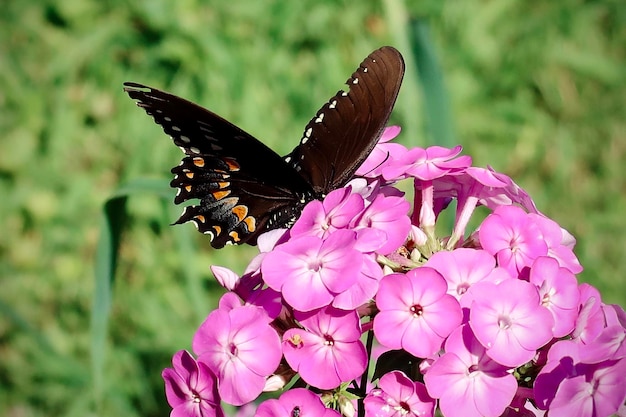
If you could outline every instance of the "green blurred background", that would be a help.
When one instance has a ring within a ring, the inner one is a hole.
[[[311,115],[336,91],[367,53],[386,43],[400,48],[407,60],[407,76],[392,121],[405,127],[400,139],[407,145],[427,145],[454,137],[479,166],[489,165],[511,176],[534,197],[539,209],[572,232],[578,239],[576,252],[585,268],[579,279],[599,286],[607,302],[626,304],[626,219],[626,146],[625,89],[626,9],[621,0],[538,2],[506,0],[334,1],[66,0],[3,1],[0,21],[0,415],[14,417],[43,416],[168,416],[160,374],[175,350],[188,347],[194,330],[216,301],[216,291],[208,266],[216,263],[240,271],[255,251],[248,248],[211,249],[206,239],[190,226],[167,227],[180,210],[172,208],[169,169],[180,161],[180,151],[122,91],[123,81],[145,82],[202,104],[247,130],[281,153],[291,151]],[[112,296],[108,335],[104,342],[90,331],[95,292],[94,265],[104,203],[120,186],[131,181],[128,214]],[[416,35],[405,21],[409,16],[420,21],[421,59],[432,51],[441,70],[418,74],[414,52]],[[424,98],[423,80],[431,88],[442,75],[449,95]],[[167,199],[146,191],[152,187]]]

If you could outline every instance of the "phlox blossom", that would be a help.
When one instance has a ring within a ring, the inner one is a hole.
[[[471,287],[473,300],[470,310],[469,323],[476,337],[487,350],[487,354],[493,359],[506,366],[515,367],[519,366],[530,360],[535,356],[536,350],[551,340],[554,320],[549,310],[541,305],[538,291],[535,286],[525,281],[517,279],[508,279],[496,284],[488,282],[481,282]]]
[[[590,363],[582,360],[586,346],[575,341],[563,340],[554,344],[548,353],[548,361],[537,377],[534,386],[534,394],[537,405],[540,409],[549,410],[550,414],[578,417],[607,417],[616,413],[626,399],[626,358],[607,360],[597,360]],[[606,351],[605,359],[611,354]]]
[[[218,393],[216,376],[204,363],[198,362],[186,351],[182,350],[176,353],[172,360],[173,368],[163,369],[162,376],[165,382],[165,388],[167,400],[172,408],[171,417],[223,417],[224,413],[220,405],[220,399]]]
[[[233,405],[241,405],[253,400],[262,392],[266,378],[276,370],[281,358],[280,338],[270,324],[270,319],[265,311],[260,307],[249,305],[234,307],[229,303],[228,309],[218,309],[209,314],[194,336],[192,347],[198,357],[198,361],[207,365],[218,377],[220,395],[223,400]]]
[[[381,281],[376,300],[380,312],[374,317],[374,333],[379,342],[388,348],[395,349],[401,348],[418,357],[429,357],[439,350],[445,338],[461,323],[462,317],[461,309],[457,300],[447,293],[447,283],[440,274],[432,268],[422,267],[408,271],[406,274],[391,274],[384,277]]]
[[[479,231],[479,237],[482,248],[497,258],[498,265],[505,268],[515,277],[523,275],[537,257],[547,255],[548,249],[540,228],[529,214],[517,206],[500,206],[484,220]]]
[[[362,265],[361,253],[354,248],[356,241],[356,232],[349,230],[337,230],[324,240],[314,236],[300,236],[283,244],[278,246],[264,258],[261,268],[264,280],[270,288],[281,292],[285,301],[296,310],[303,311],[310,311],[331,304],[335,296],[351,287],[357,279]]]
[[[446,341],[443,355],[435,360],[425,373],[424,378],[428,393],[433,397],[439,399],[439,405],[443,414],[447,417],[497,417],[501,415],[514,397],[517,387],[517,383],[514,376],[510,373],[508,368],[496,362],[487,356],[485,348],[478,342],[468,325],[464,325],[457,328]]]
[[[319,396],[308,390],[303,388],[295,388],[284,393],[277,399],[269,399],[260,404],[254,416],[259,417],[340,417],[340,414],[336,411],[325,407]]]
[[[345,311],[331,307],[327,307],[316,311],[306,313],[294,312],[294,316],[303,328],[294,328],[287,330],[283,336],[283,352],[286,360],[293,369],[300,373],[303,380],[312,385],[321,389],[331,389],[360,376],[365,370],[367,362],[365,347],[360,340],[361,330],[358,316],[355,311]]]
[[[420,180],[432,180],[443,176],[451,172],[455,172],[468,167],[472,164],[470,156],[458,156],[462,149],[461,145],[451,149],[438,146],[432,146],[425,149],[421,148],[413,148],[403,155],[395,164],[383,169],[383,175],[385,179],[400,178],[402,174],[416,178]]]
[[[407,214],[410,208],[410,204],[403,198],[396,196],[386,196],[383,194],[378,194],[372,202],[364,211],[355,225],[355,229],[366,228],[372,228],[384,232],[382,241],[375,249],[378,254],[387,254],[397,249],[406,239],[410,230],[411,222]]]
[[[404,146],[398,143],[389,142],[400,133],[401,128],[398,126],[390,126],[385,128],[377,144],[371,153],[357,170],[355,175],[370,178],[380,177],[384,168],[393,164],[403,155],[408,151]]]
[[[459,248],[452,251],[441,251],[434,254],[432,256],[425,265],[436,270],[443,276],[447,283],[448,287],[448,294],[452,295],[460,302],[462,307],[469,307],[469,303],[463,301],[468,290],[473,284],[483,281],[497,282],[511,277],[503,268],[496,267],[496,263],[495,258],[484,250],[465,248]]]
[[[350,223],[364,210],[365,204],[364,198],[360,194],[352,192],[352,187],[347,187],[331,191],[322,201],[315,200],[306,205],[297,221],[295,223],[290,231],[292,237],[304,235],[315,236],[321,238],[325,238],[335,230],[347,228]]]
[[[397,371],[393,371],[381,376],[379,383],[379,388],[373,390],[368,394],[364,400],[366,415],[380,417],[425,417],[434,416],[435,400],[429,396],[423,383],[419,382],[415,382],[408,378],[403,372]]]
[[[574,330],[576,319],[578,315],[579,293],[576,278],[568,269],[561,267],[556,259],[542,256],[536,259],[531,267],[529,279],[531,283],[535,284],[538,288],[542,304],[552,313],[554,320],[553,336],[557,338],[565,336]]]

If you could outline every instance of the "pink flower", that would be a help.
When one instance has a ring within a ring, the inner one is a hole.
[[[396,164],[383,169],[383,174],[384,178],[389,179],[400,178],[403,174],[421,180],[425,180],[429,181],[443,176],[449,173],[461,170],[471,165],[471,158],[468,156],[463,156],[457,157],[463,148],[460,146],[450,149],[438,146],[432,146],[426,149],[418,148],[414,148],[405,153]]]
[[[497,258],[498,265],[505,268],[515,277],[524,273],[527,268],[531,266],[533,261],[539,256],[547,255],[548,248],[540,229],[532,217],[516,206],[500,206],[484,220],[479,231],[479,237],[482,248]]]
[[[322,389],[332,389],[361,375],[365,370],[367,362],[365,347],[360,340],[361,332],[359,318],[355,311],[344,311],[329,306],[318,311],[306,313],[294,312],[294,316],[304,328],[294,328],[287,330],[283,336],[283,349],[285,358],[291,367],[298,372],[307,383]]]
[[[553,258],[547,257],[540,257],[535,260],[530,271],[530,282],[538,287],[543,306],[550,310],[554,318],[554,323],[553,336],[557,338],[565,336],[574,330],[576,320],[578,315],[579,293],[576,278],[568,269],[560,267],[558,261]]]
[[[173,368],[163,369],[162,376],[165,382],[165,389],[168,402],[173,409],[170,415],[172,417],[223,417],[224,413],[220,405],[220,400],[217,389],[217,381],[213,372],[204,364],[195,360],[187,351],[181,350],[176,353],[172,360]]]
[[[410,208],[410,204],[403,198],[394,196],[387,196],[379,193],[369,206],[364,211],[355,224],[355,229],[364,228],[371,228],[384,232],[385,239],[380,244],[376,245],[376,251],[380,254],[387,254],[396,250],[406,239],[410,230],[411,222],[407,214]]]
[[[282,293],[284,300],[295,309],[301,311],[310,311],[330,304],[336,295],[346,290],[356,282],[362,263],[362,255],[354,247],[356,240],[355,232],[348,230],[337,230],[324,240],[314,236],[304,236],[298,237],[278,246],[264,258],[261,268],[263,277],[269,287]]]
[[[583,269],[572,250],[576,240],[563,229],[554,221],[542,215],[531,213],[529,215],[541,229],[543,237],[548,247],[548,255],[556,259],[562,267],[566,268],[574,274],[580,273]],[[572,243],[569,242],[572,238]]]
[[[401,130],[399,126],[390,126],[385,128],[376,146],[360,167],[356,171],[355,175],[370,178],[374,178],[382,176],[382,172],[385,167],[395,164],[398,159],[407,152],[406,146],[396,143],[388,143],[399,134]]]
[[[220,309],[213,311],[202,324],[196,333],[193,340],[193,350],[199,356],[198,361],[205,364],[217,375],[219,382],[219,393],[223,400],[234,405],[242,405],[255,399],[262,391],[265,384],[265,379],[276,370],[281,358],[280,340],[274,329],[269,325],[270,319],[265,311],[259,307],[246,305],[232,308],[228,310]]]
[[[465,325],[456,329],[447,340],[445,346],[445,353],[434,361],[425,374],[424,379],[429,395],[439,399],[439,405],[443,414],[447,417],[496,417],[501,415],[514,397],[517,387],[516,379],[507,369],[487,356],[485,349],[474,336],[469,326]]]
[[[362,257],[362,266],[355,283],[349,288],[336,296],[332,302],[332,306],[344,310],[352,310],[357,308],[372,299],[375,295],[379,287],[379,283],[383,276],[383,272],[381,267],[376,261],[376,254],[364,254]]]
[[[618,361],[612,361],[599,364],[579,364],[573,369],[576,375],[565,379],[559,386],[555,396],[550,405],[549,409],[550,415],[559,415],[575,417],[607,417],[615,414],[626,399],[626,359]]]
[[[552,340],[552,328],[554,324],[554,320],[549,310],[541,306],[538,292],[535,286],[525,281],[514,279],[509,279],[496,284],[485,282],[478,283],[470,289],[473,297],[473,302],[471,306],[469,323],[476,337],[486,349],[489,357],[506,366],[515,367],[522,365],[534,357],[537,349]]]
[[[580,417],[586,416],[597,417],[607,417],[617,412],[626,399],[626,359],[612,360],[606,360],[609,354],[607,351],[604,360],[598,360],[593,363],[581,362],[586,346],[572,341],[559,341],[553,345],[548,353],[548,361],[537,377],[534,386],[535,401],[540,409],[549,410],[550,414]]]
[[[459,303],[455,298],[447,294],[447,283],[440,274],[432,268],[423,267],[409,271],[405,274],[392,274],[384,277],[381,281],[376,300],[379,311],[374,320],[374,334],[381,344],[392,349],[397,349],[401,348],[418,357],[429,357],[439,350],[445,338],[461,323],[462,315]]]
[[[314,236],[321,238],[325,238],[335,230],[347,228],[350,223],[364,210],[365,204],[363,197],[359,194],[353,193],[351,187],[346,187],[335,190],[329,193],[322,202],[315,200],[307,204],[303,210],[302,213],[290,231],[292,238],[303,235]]]
[[[312,392],[303,388],[295,388],[284,393],[277,399],[273,399],[267,400],[260,404],[254,417],[341,417],[337,411],[326,408],[320,398]]]
[[[438,271],[444,278],[448,285],[448,293],[460,301],[462,307],[469,307],[469,303],[464,303],[464,296],[472,285],[478,282],[485,281],[489,281],[495,283],[504,279],[509,279],[510,275],[504,269],[496,267],[496,261],[494,257],[485,251],[481,250],[466,248],[459,248],[452,251],[441,251],[434,254],[425,265]]]
[[[602,331],[605,326],[605,318],[602,309],[601,297],[599,291],[594,287],[588,284],[584,283],[579,285],[580,301],[580,308],[575,327],[572,336],[574,340],[578,340],[583,343],[591,343]]]
[[[429,396],[423,383],[411,381],[404,373],[397,371],[392,371],[382,376],[379,382],[379,388],[371,391],[364,400],[366,415],[381,417],[425,417],[434,415],[435,400]]]

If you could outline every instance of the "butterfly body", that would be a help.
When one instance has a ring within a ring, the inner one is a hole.
[[[212,246],[218,248],[230,243],[255,243],[259,234],[277,228],[291,226],[307,203],[315,199],[321,199],[329,192],[346,184],[376,144],[386,124],[396,99],[404,71],[404,63],[398,51],[390,47],[384,47],[371,53],[347,82],[350,88],[347,92],[340,91],[322,107],[306,126],[299,145],[289,154],[283,158],[249,134],[212,112],[184,99],[159,90],[135,83],[125,83],[125,91],[160,125],[185,154],[180,164],[172,169],[174,177],[170,185],[178,190],[175,200],[176,205],[192,199],[199,199],[199,204],[187,206],[176,224],[192,221],[202,233],[210,234]]]

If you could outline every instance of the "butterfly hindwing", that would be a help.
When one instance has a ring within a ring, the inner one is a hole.
[[[398,94],[404,73],[404,62],[402,56],[395,48],[386,46],[372,52],[346,82],[349,87],[348,91],[340,91],[322,107],[306,126],[300,144],[285,158],[299,172],[318,194],[325,194],[346,184],[375,146],[385,127]]]
[[[193,221],[201,232],[211,235],[211,244],[218,249],[228,243],[255,242],[258,234],[266,230],[268,226],[279,227],[287,225],[303,206],[302,200],[312,199],[310,186],[277,154],[249,134],[212,112],[174,95],[136,83],[125,83],[125,90],[163,129],[183,151],[186,155],[178,166],[171,170],[176,175],[170,184],[179,190],[175,199],[176,204],[192,199],[200,199],[200,204],[187,207],[176,223]]]

